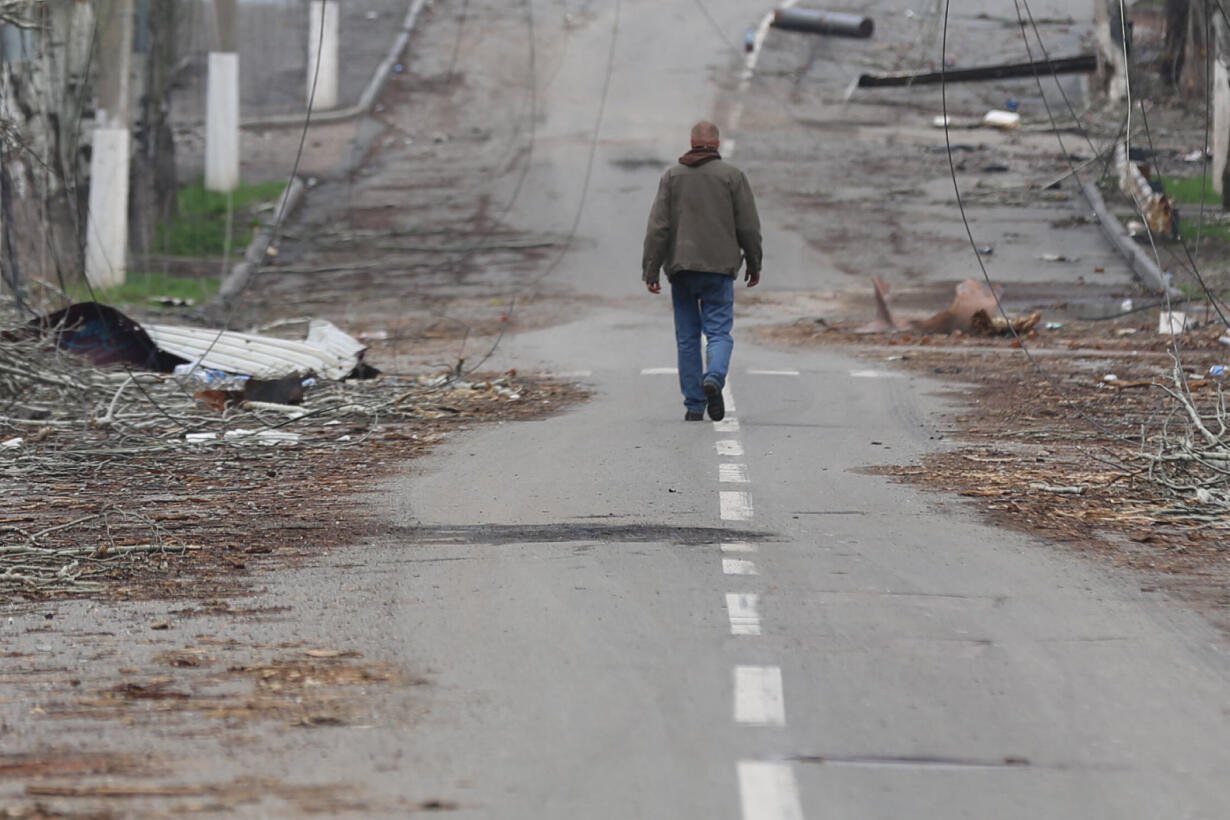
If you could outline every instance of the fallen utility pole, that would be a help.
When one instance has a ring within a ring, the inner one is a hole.
[[[1091,73],[1097,70],[1097,56],[1092,54],[1073,57],[933,72],[866,74],[860,76],[857,85],[862,88],[904,86],[972,81],[978,81],[1057,74]]]
[[[773,27],[789,30],[863,38],[870,38],[874,32],[874,22],[871,18],[855,14],[798,8],[785,8],[774,11]]]

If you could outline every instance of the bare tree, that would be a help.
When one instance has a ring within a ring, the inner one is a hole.
[[[1177,88],[1182,77],[1186,54],[1192,3],[1188,0],[1166,0],[1165,9],[1165,42],[1160,61],[1160,76],[1164,84]]]
[[[135,251],[152,251],[156,226],[177,216],[177,182],[174,139],[170,121],[171,93],[178,62],[178,34],[183,14],[180,0],[138,0],[137,27],[134,58],[138,85],[138,118],[134,134],[134,155],[131,170],[130,229],[131,245]]]
[[[80,123],[88,107],[95,18],[90,4],[71,0],[0,0],[0,19],[25,34],[5,39],[16,44],[0,69],[0,122],[3,126],[4,149],[10,194],[21,191],[20,201],[10,201],[17,239],[5,254],[23,260],[23,267],[29,274],[71,281],[81,276],[85,180],[88,149],[80,143]]]

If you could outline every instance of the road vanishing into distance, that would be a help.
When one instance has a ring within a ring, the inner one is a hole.
[[[937,444],[938,384],[824,350],[765,349],[750,343],[738,324],[725,421],[685,424],[676,380],[669,297],[647,295],[638,280],[641,236],[657,177],[684,150],[691,121],[713,117],[725,131],[724,154],[738,166],[766,134],[825,149],[785,112],[772,121],[750,117],[741,102],[753,86],[739,35],[769,11],[731,0],[668,2],[569,3],[573,23],[558,65],[541,67],[534,162],[509,219],[520,228],[573,236],[570,249],[538,284],[591,294],[600,305],[564,325],[505,338],[491,365],[566,375],[593,386],[593,401],[546,421],[502,425],[458,439],[383,492],[398,521],[421,528],[415,542],[383,544],[361,573],[362,606],[381,610],[381,631],[411,665],[428,669],[436,690],[417,727],[400,741],[413,787],[442,787],[462,804],[456,816],[481,818],[741,818],[745,820],[1219,818],[1230,816],[1227,659],[1208,627],[1109,573],[1042,543],[978,523],[965,506],[862,472],[876,463],[907,463]],[[792,226],[788,204],[761,196],[766,252],[763,289],[789,292],[850,286]],[[888,18],[906,5],[871,3],[864,13]],[[987,1],[961,14],[1014,12]],[[1034,15],[1071,13],[1056,2]]]
[[[943,103],[936,88],[842,101],[843,89],[864,64],[892,64],[894,49],[939,43],[938,19],[897,0],[860,4],[877,22],[872,41],[836,43],[768,30],[770,5],[739,0],[436,0],[420,18],[402,76],[367,122],[387,146],[341,184],[328,180],[309,195],[309,208],[342,200],[386,214],[425,195],[412,176],[438,172],[414,152],[475,152],[474,168],[456,184],[488,186],[494,222],[554,243],[519,287],[538,304],[559,296],[565,318],[504,336],[483,370],[554,374],[590,388],[591,400],[545,420],[503,423],[460,432],[354,502],[387,523],[387,534],[353,547],[323,549],[253,576],[260,586],[241,604],[250,617],[168,616],[165,602],[120,602],[109,615],[90,602],[65,602],[54,623],[85,624],[126,652],[151,654],[173,639],[237,664],[242,648],[278,653],[320,646],[406,671],[419,686],[352,686],[365,720],[315,726],[233,724],[114,723],[79,742],[139,744],[182,776],[214,783],[348,784],[330,811],[346,816],[403,818],[441,808],[458,820],[1216,820],[1230,817],[1230,664],[1224,639],[1195,614],[1142,589],[1132,578],[1040,540],[988,526],[965,500],[906,487],[867,468],[912,463],[946,443],[940,412],[958,406],[960,388],[915,376],[876,355],[854,358],[831,347],[767,348],[751,341],[751,325],[794,320],[811,294],[864,291],[889,262],[943,288],[979,272],[953,199],[943,134],[928,125]],[[748,173],[765,227],[763,284],[750,293],[742,284],[724,421],[686,424],[676,376],[670,296],[648,294],[639,279],[642,235],[659,176],[686,150],[690,125],[703,118],[723,128],[725,156]],[[1010,283],[1037,282],[1039,250],[1055,248],[1054,211],[981,206],[974,211],[978,236],[997,243],[995,274]],[[954,7],[962,64],[1019,54],[1013,2],[978,0]],[[1065,232],[1061,249],[1107,269],[1102,282],[1126,284],[1131,276],[1091,225]],[[305,816],[302,804],[239,801],[227,809],[205,801],[194,811],[211,816]],[[1078,51],[1085,22],[1050,26],[1057,55]],[[966,114],[1001,92],[972,85],[949,92]],[[1036,0],[1031,14],[1052,21],[1075,13],[1061,0]],[[10,628],[54,650],[37,613]],[[65,665],[107,640],[89,637],[54,658]],[[855,266],[826,242],[865,243]],[[963,132],[958,140],[1008,146],[1005,135]],[[23,706],[18,728],[55,732]],[[488,101],[447,110],[447,93]],[[895,181],[925,159],[930,178]],[[485,150],[520,158],[493,170]],[[909,233],[943,237],[930,245],[897,241]],[[151,637],[149,623],[167,618],[176,628]],[[453,55],[465,82],[445,82]],[[510,135],[507,112],[529,112]],[[266,154],[295,151],[264,137]],[[883,197],[879,211],[851,204]],[[80,738],[53,736],[66,749]]]

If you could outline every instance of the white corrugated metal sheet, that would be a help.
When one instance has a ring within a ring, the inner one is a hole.
[[[237,332],[163,325],[142,325],[158,348],[207,368],[265,379],[312,372],[326,379],[341,379],[350,373],[358,364],[363,345],[327,321],[311,320],[307,341],[297,341]]]

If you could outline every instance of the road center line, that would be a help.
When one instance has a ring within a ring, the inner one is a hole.
[[[737,723],[746,725],[767,726],[785,726],[785,713],[780,666],[737,666],[734,670],[734,716]]]
[[[728,593],[726,597],[731,635],[761,635],[761,620],[758,607],[759,601],[758,595],[753,593]]]
[[[743,820],[804,820],[793,767],[787,763],[751,761],[738,761],[737,768]]]
[[[755,564],[751,560],[735,558],[730,558],[722,557],[723,572],[728,575],[757,575],[758,573]]]
[[[743,491],[720,491],[719,495],[721,519],[725,521],[750,521],[753,517],[753,507],[751,495]]]
[[[754,553],[758,551],[758,546],[749,542],[723,542],[720,546],[722,553]]]
[[[902,377],[898,373],[868,369],[869,370],[860,370],[850,371],[850,376],[854,378],[897,378]]]
[[[719,463],[719,481],[722,483],[736,483],[743,484],[750,483],[746,464],[740,463],[724,463]]]

